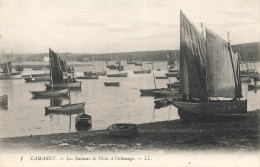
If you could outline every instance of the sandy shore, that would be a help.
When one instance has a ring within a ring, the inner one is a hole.
[[[122,151],[127,150],[131,151],[146,150],[162,150],[166,151],[181,150],[193,151],[196,150],[237,151],[257,151],[259,148],[259,126],[260,110],[249,112],[245,120],[213,123],[197,123],[185,122],[181,120],[177,120],[169,121],[140,124],[138,126],[138,136],[134,138],[119,138],[111,137],[106,130],[102,130],[82,132],[56,134],[6,138],[0,139],[1,150],[8,151],[12,151],[19,150],[24,151],[29,150],[54,151],[62,151],[67,150],[80,152],[78,151]]]

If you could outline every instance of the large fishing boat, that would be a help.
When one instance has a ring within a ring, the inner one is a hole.
[[[57,54],[50,49],[49,49],[50,67],[51,71],[50,71],[52,78],[51,82],[50,83],[46,83],[45,86],[48,88],[69,88],[67,87],[74,88],[81,88],[81,82],[76,80],[75,76],[74,75],[74,69],[72,75],[68,76],[66,65],[66,63],[62,60],[61,60]]]
[[[173,105],[177,107],[180,118],[186,120],[201,120],[205,121],[214,119],[215,120],[222,120],[226,118],[244,118],[247,113],[247,100],[242,100],[240,73],[240,69],[239,65],[238,56],[233,53],[230,43],[225,41],[215,34],[210,30],[206,28],[206,40],[203,36],[187,18],[181,11],[180,16],[181,23],[180,24],[180,92],[183,96],[182,99],[176,100],[173,101]]]
[[[22,75],[19,73],[18,72],[14,73],[12,71],[12,61],[10,61],[0,64],[1,67],[3,71],[3,74],[0,75],[0,79],[2,80],[17,79],[22,79]]]

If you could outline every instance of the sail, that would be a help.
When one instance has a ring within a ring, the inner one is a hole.
[[[206,29],[206,35],[207,57],[207,78],[208,96],[211,97],[225,97],[232,98],[236,97],[236,80],[238,80],[237,76],[234,77],[234,71],[232,66],[234,61],[232,61],[231,49],[228,43],[216,35],[208,29]],[[236,67],[237,69],[237,65],[233,65]],[[237,60],[236,63],[238,62]]]
[[[1,64],[0,65],[2,69],[4,74],[11,74],[12,72],[12,62],[11,61]]]
[[[168,65],[175,65],[174,55],[170,52],[167,54],[167,59]]]
[[[63,83],[64,82],[63,77],[63,73],[61,65],[61,61],[58,55],[50,49],[49,50],[49,57],[51,70],[50,71],[52,79],[52,82],[55,84]]]
[[[206,52],[205,41],[201,35],[192,23],[187,19],[185,15],[181,12],[180,15],[180,23],[181,21],[180,28],[180,82],[181,88],[180,86],[180,91],[183,95],[188,96],[195,97],[200,99],[206,96],[206,84],[205,73],[206,65],[205,56]]]

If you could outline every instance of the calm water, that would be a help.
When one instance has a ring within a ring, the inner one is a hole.
[[[124,122],[135,123],[143,123],[179,119],[176,108],[173,105],[159,109],[154,109],[154,97],[141,97],[138,89],[154,88],[153,74],[133,74],[133,70],[141,70],[139,66],[125,64],[125,69],[128,73],[128,78],[109,78],[105,76],[100,76],[98,80],[82,80],[82,89],[79,91],[71,91],[71,99],[73,103],[86,101],[85,112],[92,116],[92,130],[104,129],[114,123]],[[69,132],[75,132],[75,118],[77,115],[45,115],[45,111],[44,107],[50,105],[50,99],[32,99],[32,95],[28,91],[38,91],[45,90],[44,82],[32,83],[27,83],[23,80],[0,80],[0,95],[7,94],[8,96],[8,109],[6,110],[0,109],[0,119],[1,123],[0,130],[0,138],[7,137],[22,136],[42,134],[60,133]],[[247,84],[243,84],[243,94],[248,100],[248,111],[260,108],[259,92],[247,91]],[[154,69],[161,68],[162,71],[155,71],[155,76],[163,76],[166,71],[166,62],[156,62],[154,65]],[[94,70],[93,66],[87,66],[83,67],[75,67],[78,76],[82,74],[84,70]],[[105,87],[103,83],[109,81],[120,81],[120,87]],[[166,87],[166,84],[170,81],[167,79],[156,80],[157,87]],[[42,73],[45,71],[35,71],[26,68],[23,74]],[[95,62],[95,67],[96,71],[101,71],[103,68],[101,62]],[[142,69],[150,69],[153,67],[149,64],[144,64]],[[117,71],[113,70],[104,69],[109,73],[118,73]],[[62,99],[62,104],[66,104],[70,101],[67,99]],[[171,82],[175,82],[175,78],[171,78]]]

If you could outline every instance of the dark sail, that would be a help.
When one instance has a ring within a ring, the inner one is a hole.
[[[0,65],[2,69],[4,74],[11,74],[12,72],[12,62],[11,61],[1,64]]]
[[[49,50],[49,58],[51,70],[50,71],[52,79],[53,84],[57,84],[65,82],[64,81],[63,76],[63,72],[66,71],[65,62],[63,62],[55,52],[50,49]]]
[[[201,99],[207,97],[206,92],[206,63],[205,59],[206,51],[205,41],[204,39],[192,23],[191,23],[181,11],[180,16],[180,22],[181,20],[180,29],[180,83],[181,87],[180,88],[180,93],[185,94],[183,95],[188,96],[195,97]]]

